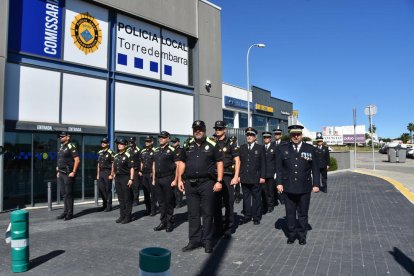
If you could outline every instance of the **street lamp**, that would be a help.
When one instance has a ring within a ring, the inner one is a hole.
[[[254,44],[249,47],[247,53],[247,98],[248,106],[247,104],[248,114],[248,126],[250,126],[250,91],[249,74],[249,57],[250,51],[252,47],[265,48],[266,46],[265,44],[259,43],[258,44]]]

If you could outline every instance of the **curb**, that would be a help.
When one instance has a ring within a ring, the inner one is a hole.
[[[361,174],[373,176],[384,180],[390,183],[391,184],[413,204],[414,204],[414,193],[413,193],[401,183],[389,177],[378,175],[374,173],[369,172],[360,170],[354,170],[353,172]]]

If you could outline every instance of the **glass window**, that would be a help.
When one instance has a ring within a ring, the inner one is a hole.
[[[56,200],[57,190],[56,168],[57,162],[58,140],[56,134],[41,133],[33,134],[33,144],[34,148],[33,163],[34,168],[33,175],[33,195],[34,203],[47,202],[47,183],[50,182],[52,183],[52,200]]]
[[[89,136],[85,135],[83,139],[84,143],[84,155],[81,161],[81,167],[83,162],[84,174],[84,192],[85,198],[90,197],[88,198],[94,197],[94,182],[96,178],[97,170],[97,165],[98,153],[101,149],[101,140],[106,136]]]
[[[259,116],[257,115],[253,115],[253,127],[266,127],[266,123],[267,121],[266,117]]]
[[[278,127],[279,123],[279,120],[275,118],[269,118],[268,123],[269,121],[269,130],[272,130]]]
[[[4,210],[15,208],[18,206],[21,208],[26,204],[30,204],[31,200],[31,151],[32,135],[28,133],[5,132],[4,135],[4,192]]]
[[[247,113],[239,113],[239,128],[247,128],[248,126],[248,117]]]
[[[83,152],[82,145],[82,135],[73,135],[72,133],[71,138],[71,142],[76,146],[78,153],[81,162],[77,171],[75,179],[75,184],[73,188],[73,196],[75,199],[78,198],[82,198],[82,173],[83,175],[82,166],[83,159],[82,150]],[[56,163],[55,166],[56,168]]]
[[[230,128],[234,127],[234,112],[232,111],[227,110],[223,110],[223,120],[227,125],[227,127],[232,127]]]

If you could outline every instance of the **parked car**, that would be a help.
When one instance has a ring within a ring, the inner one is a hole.
[[[406,155],[407,158],[414,158],[414,147],[412,146],[407,146],[407,150]]]

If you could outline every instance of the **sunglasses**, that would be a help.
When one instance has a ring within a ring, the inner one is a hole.
[[[215,128],[216,132],[218,130],[219,131],[223,131],[224,129],[225,128],[220,128],[219,127]]]
[[[249,133],[247,134],[245,135],[247,136],[257,136],[255,134]]]
[[[292,133],[289,135],[294,136],[302,136],[302,133]]]

